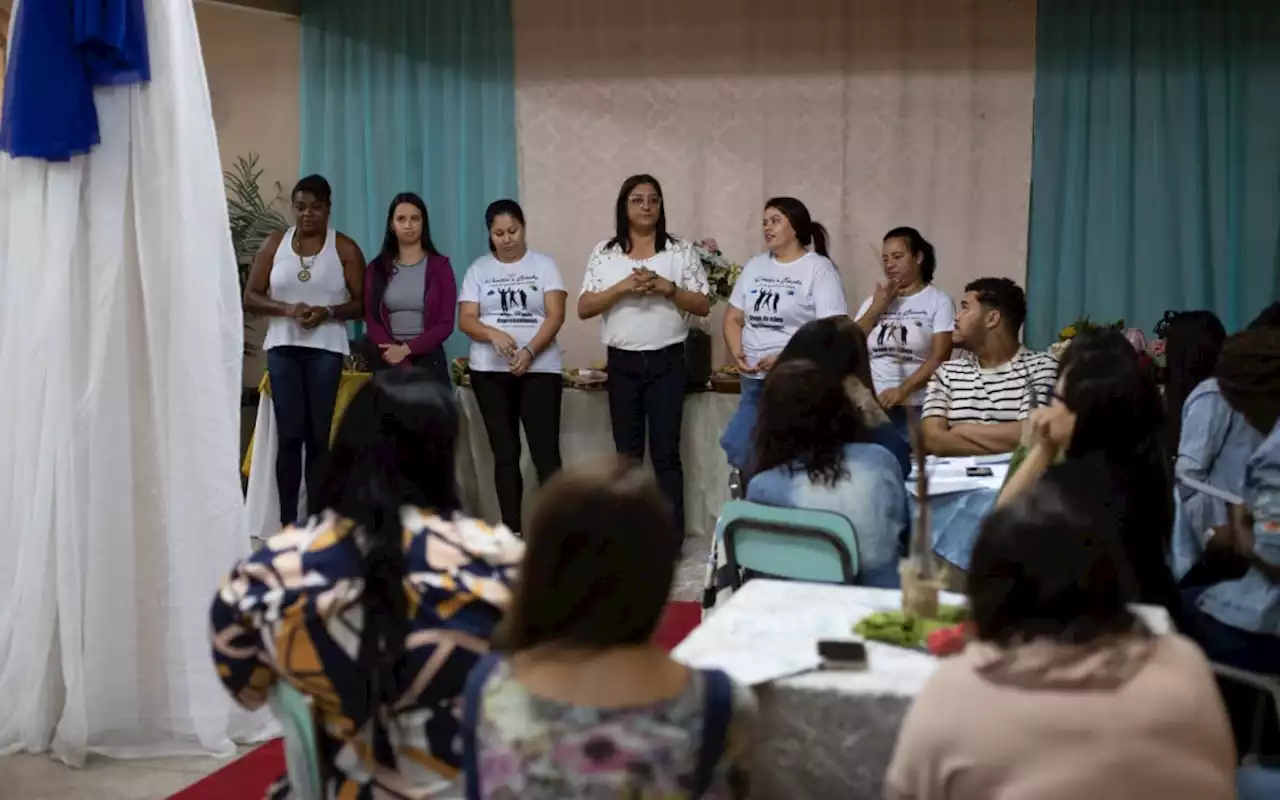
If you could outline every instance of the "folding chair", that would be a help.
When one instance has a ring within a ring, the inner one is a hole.
[[[284,734],[284,749],[291,796],[304,800],[321,800],[323,796],[323,777],[312,700],[281,680],[276,685],[268,702],[273,714],[280,723]]]
[[[704,618],[715,603],[719,591],[724,588],[738,589],[743,581],[743,571],[748,570],[780,578],[817,582],[854,584],[860,567],[854,528],[847,518],[837,512],[767,506],[744,500],[730,500],[721,510],[709,552],[702,602]],[[726,563],[722,569],[719,565],[719,546],[724,548]]]
[[[1280,676],[1265,675],[1214,662],[1211,665],[1215,674],[1222,678],[1250,687],[1258,693],[1258,701],[1254,712],[1251,754],[1256,756],[1261,749],[1267,713],[1267,698],[1271,698],[1276,712],[1280,715]]]

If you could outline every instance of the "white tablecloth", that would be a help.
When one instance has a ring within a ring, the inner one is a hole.
[[[717,440],[737,407],[738,395],[707,393],[687,394],[684,412],[682,450],[685,483],[686,529],[691,537],[709,535],[721,507],[728,498],[728,464]],[[463,506],[467,512],[496,523],[501,517],[493,481],[492,458],[483,421],[473,393],[468,387],[455,390],[463,423],[457,461],[457,476]],[[258,409],[245,508],[248,532],[255,536],[269,536],[279,531],[279,507],[274,465],[278,448],[271,394],[263,393]],[[614,453],[606,393],[566,389],[563,396],[561,432],[562,459],[564,464]],[[525,443],[522,463],[526,488],[526,507],[538,484]],[[305,508],[305,490],[300,493],[300,506]]]
[[[868,668],[861,671],[811,671],[756,687],[761,717],[753,775],[753,797],[781,800],[883,798],[883,783],[904,714],[935,668],[938,660],[925,653],[867,641]],[[869,612],[900,609],[901,594],[894,590],[756,579],[748,582],[699,626],[673,652],[674,658],[695,666],[721,666],[734,675],[733,665],[771,659],[778,653],[796,652],[815,653],[817,639],[840,635],[853,638],[852,626]],[[1140,607],[1135,609],[1157,633],[1167,632],[1171,627],[1167,613],[1158,608]],[[942,603],[964,604],[964,598],[943,593]]]
[[[738,406],[739,395],[702,392],[686,395],[683,418],[681,453],[684,472],[686,531],[691,538],[710,534],[721,508],[728,498],[729,465],[717,441]],[[489,521],[499,521],[501,517],[493,476],[493,463],[484,422],[473,392],[467,387],[456,390],[462,417],[463,439],[459,460],[459,480],[464,506],[473,513]],[[562,461],[566,466],[583,460],[615,454],[606,392],[566,389],[563,394],[560,438]],[[537,487],[536,476],[522,432],[522,468],[525,486],[525,511],[527,515],[531,496]]]

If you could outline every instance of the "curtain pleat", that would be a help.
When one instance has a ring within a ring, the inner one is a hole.
[[[1280,293],[1280,49],[1280,4],[1263,0],[1225,0],[1213,3],[1173,0],[1040,0],[1038,9],[1034,133],[1028,265],[1028,341],[1040,346],[1054,339],[1059,328],[1084,314],[1103,320],[1124,318],[1129,325],[1150,329],[1167,309],[1204,308],[1216,311],[1229,329],[1239,328]]]
[[[301,120],[301,174],[320,173],[334,186],[333,224],[358,242],[370,260],[380,249],[390,200],[398,192],[418,192],[427,203],[432,237],[439,250],[450,257],[459,279],[472,259],[488,251],[483,212],[491,200],[517,195],[513,46],[510,0],[382,0],[359,3],[348,0],[307,0],[302,13]],[[446,346],[451,356],[465,354],[466,344],[457,333]]]

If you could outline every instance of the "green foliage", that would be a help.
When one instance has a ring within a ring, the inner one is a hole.
[[[263,170],[258,167],[258,155],[251,153],[247,156],[239,156],[231,169],[224,172],[224,182],[227,198],[230,227],[241,287],[243,291],[254,256],[265,239],[274,232],[288,228],[288,221],[278,209],[284,199],[283,187],[277,181],[274,185],[274,194],[270,200],[264,200],[260,183]]]

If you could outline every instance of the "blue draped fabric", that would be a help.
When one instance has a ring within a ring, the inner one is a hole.
[[[517,195],[513,33],[510,0],[380,0],[360,3],[349,0],[307,0],[302,11],[301,174],[321,173],[334,187],[333,225],[354,238],[370,260],[381,247],[389,202],[397,192],[418,192],[427,203],[433,241],[451,260],[459,282],[470,261],[487,251],[487,230],[482,216],[489,201]],[[445,346],[451,357],[465,355],[468,345],[457,332]]]
[[[13,24],[5,82],[3,113],[0,123],[0,149],[14,157],[29,157],[60,162],[87,153],[101,141],[92,88],[99,85],[122,85],[149,81],[150,71],[143,0],[21,0]]]
[[[1276,297],[1280,278],[1280,2],[1257,0],[1040,0],[1038,5],[1032,179],[1028,267],[1028,342],[1039,347],[1055,339],[1057,330],[1084,313],[1101,320],[1124,318],[1130,325],[1150,329],[1167,309],[1206,308],[1217,313],[1229,330],[1241,326]]]

